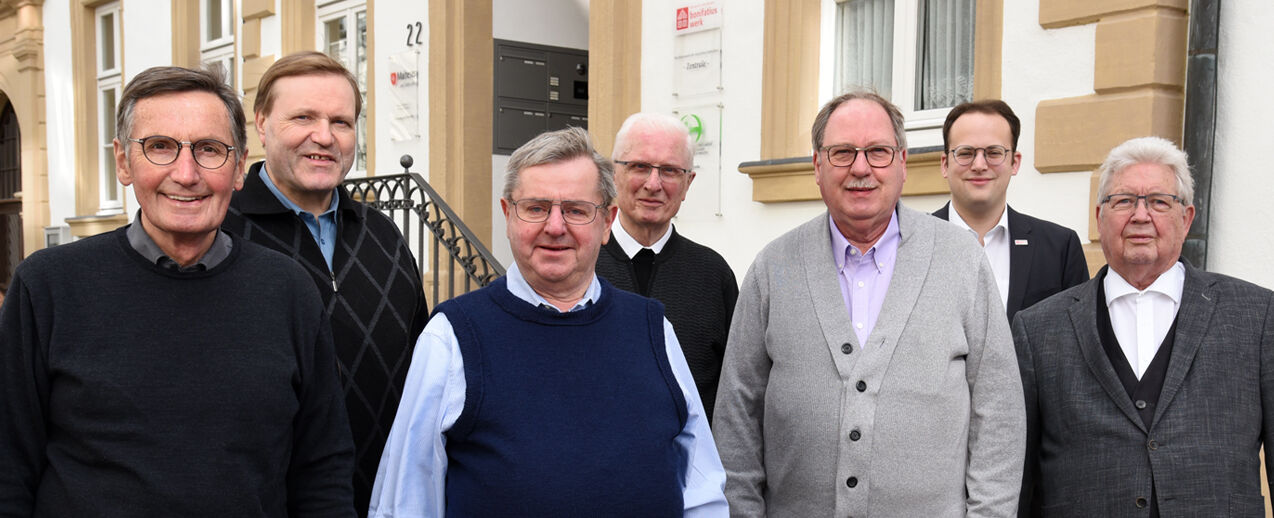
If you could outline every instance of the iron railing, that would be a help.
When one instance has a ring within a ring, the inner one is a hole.
[[[486,285],[505,273],[505,269],[431,186],[419,174],[410,172],[413,160],[409,154],[399,159],[405,173],[400,174],[348,179],[342,183],[351,197],[381,211],[398,225],[416,258],[420,270],[432,279],[432,296],[428,301],[434,305],[458,295]],[[431,259],[426,269],[426,257]]]

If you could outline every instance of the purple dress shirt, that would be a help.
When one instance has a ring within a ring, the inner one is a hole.
[[[895,209],[885,231],[876,242],[866,253],[862,253],[843,236],[829,214],[830,234],[834,259],[837,267],[839,284],[845,305],[860,346],[866,348],[867,340],[877,320],[893,274],[900,238],[897,213]]]

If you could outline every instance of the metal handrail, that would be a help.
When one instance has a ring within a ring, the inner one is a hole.
[[[410,155],[404,155],[399,161],[405,171],[401,174],[346,179],[343,184],[351,197],[381,211],[397,225],[414,253],[421,272],[429,272],[432,276],[432,296],[428,301],[434,305],[458,295],[486,285],[505,273],[505,269],[493,255],[433,188],[419,174],[409,171],[414,161]],[[426,250],[431,258],[430,268],[425,268]],[[457,270],[464,273],[462,278],[457,278]],[[446,297],[441,297],[444,284]]]

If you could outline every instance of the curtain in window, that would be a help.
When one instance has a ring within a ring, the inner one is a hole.
[[[975,0],[919,0],[918,39],[918,60],[916,86],[916,109],[926,109],[950,107],[972,99],[973,85]]]
[[[892,82],[894,9],[894,0],[848,0],[837,5],[837,33],[841,39],[836,46],[835,83],[838,94],[858,89],[872,89],[885,98],[890,98]]]

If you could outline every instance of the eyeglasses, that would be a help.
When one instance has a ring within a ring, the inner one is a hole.
[[[625,166],[626,170],[636,178],[644,179],[648,178],[652,171],[657,170],[661,180],[670,183],[677,182],[688,176],[691,170],[674,166],[658,165],[635,161],[628,161],[614,160],[615,163]]]
[[[832,166],[847,167],[852,165],[861,151],[866,158],[868,165],[878,168],[890,166],[900,148],[889,146],[872,146],[861,148],[849,145],[836,145],[825,147],[819,150],[825,153],[828,161]]]
[[[598,212],[603,206],[592,202],[573,200],[567,200],[557,201],[541,199],[524,199],[520,200],[511,200],[514,205],[515,213],[519,219],[529,223],[541,223],[549,219],[553,206],[559,206],[564,221],[569,224],[578,225],[585,225],[593,222]]]
[[[952,155],[954,159],[959,165],[966,166],[972,164],[980,150],[983,153],[985,160],[988,165],[994,166],[1002,164],[1012,151],[1002,146],[994,145],[981,148],[969,146],[959,146],[949,151]]]
[[[226,163],[234,147],[213,139],[204,139],[193,142],[185,141],[179,141],[169,136],[150,136],[140,139],[130,138],[126,140],[141,144],[144,157],[155,165],[160,166],[168,165],[175,162],[183,147],[189,147],[196,163],[200,166],[207,169],[217,169]]]
[[[1174,202],[1184,204],[1183,199],[1175,195],[1163,193],[1154,193],[1146,195],[1118,194],[1107,195],[1100,202],[1106,204],[1112,212],[1133,212],[1141,200],[1145,200],[1148,210],[1157,213],[1166,213],[1172,210],[1175,206]]]

